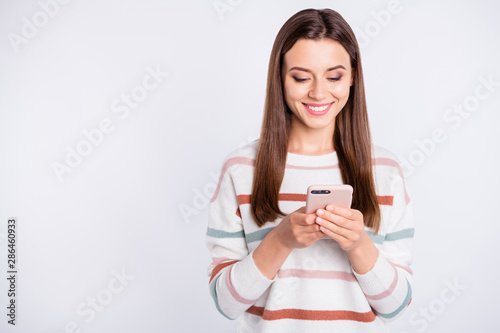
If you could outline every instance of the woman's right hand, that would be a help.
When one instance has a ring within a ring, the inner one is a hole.
[[[324,233],[320,231],[320,226],[315,221],[316,217],[317,217],[315,213],[311,214],[305,214],[305,206],[299,209],[286,216],[273,230],[278,238],[282,243],[285,246],[291,250],[295,248],[304,248],[310,246],[318,240],[324,237]]]
[[[319,230],[320,226],[315,222],[316,214],[305,214],[305,207],[302,207],[287,216],[272,230],[266,236],[253,253],[253,258],[256,265],[260,272],[269,279],[273,279],[293,249],[308,247],[325,235]]]

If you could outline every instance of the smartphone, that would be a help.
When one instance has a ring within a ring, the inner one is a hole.
[[[349,185],[312,185],[308,187],[306,199],[306,209],[305,213],[308,214],[314,213],[316,211],[321,208],[325,209],[328,204],[351,208],[353,188]]]

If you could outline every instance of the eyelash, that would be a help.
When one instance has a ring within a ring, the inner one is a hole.
[[[307,80],[308,79],[302,78],[300,78],[293,76],[293,79],[297,82],[301,83]]]
[[[300,78],[293,76],[293,78],[296,82],[301,83],[305,82],[305,81],[309,79],[305,78]],[[343,77],[341,76],[333,78],[328,78],[329,81],[334,82],[338,81]]]

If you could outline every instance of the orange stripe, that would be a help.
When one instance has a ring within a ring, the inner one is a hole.
[[[248,313],[260,316],[265,320],[295,319],[302,320],[349,320],[361,322],[371,322],[375,320],[375,313],[371,311],[363,313],[359,312],[342,310],[312,310],[296,309],[268,310],[262,307],[251,306],[247,311]]]
[[[229,262],[228,262],[221,264],[218,265],[213,269],[211,277],[209,281],[210,284],[211,282],[216,275],[224,268],[237,262],[238,261],[231,261]]]
[[[278,200],[281,201],[294,201],[305,202],[306,200],[306,194],[290,193],[280,193],[279,196]],[[239,195],[237,196],[238,204],[241,205],[246,204],[250,204],[251,195],[247,194],[243,195]]]
[[[306,194],[290,193],[279,193],[279,201],[291,201],[306,202]],[[392,206],[394,197],[392,196],[381,196],[377,195],[377,200],[380,205],[387,205]],[[238,204],[241,205],[246,204],[250,204],[250,195],[248,194],[242,195],[237,195]]]
[[[240,219],[241,217],[241,213],[239,207],[238,207],[235,213]]]
[[[392,196],[378,196],[377,194],[377,197],[379,205],[387,205],[391,206],[393,205],[393,201],[394,197]]]
[[[251,314],[259,316],[263,316],[264,310],[264,308],[263,307],[251,306],[250,308],[246,310],[246,312]]]
[[[252,196],[248,195],[239,195],[237,196],[238,204],[241,205],[246,204],[250,204],[250,197]]]
[[[246,165],[254,167],[255,165],[255,159],[244,157],[234,157],[227,160],[223,167],[219,177],[218,185],[211,200],[212,203],[217,198],[222,180],[227,170],[233,165]],[[389,158],[372,158],[372,162],[374,166],[382,165],[386,166],[395,167],[398,171],[400,176],[404,179],[404,175],[401,167],[398,162]],[[286,168],[298,169],[313,170],[329,169],[333,169],[340,168],[338,164],[330,166],[314,167],[309,167],[295,166],[286,164]],[[406,203],[409,203],[410,199],[406,190],[406,186],[404,181],[403,185],[404,187]]]
[[[280,193],[279,196],[279,201],[294,201],[305,202],[306,200],[306,194],[285,193]]]

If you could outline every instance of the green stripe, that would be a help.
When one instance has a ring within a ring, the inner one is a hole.
[[[402,230],[391,233],[386,234],[385,236],[372,233],[371,231],[367,231],[367,233],[374,243],[378,244],[382,244],[385,241],[394,241],[402,239],[411,238],[414,236],[414,228],[408,228]]]
[[[412,238],[414,235],[414,228],[408,228],[399,231],[387,234],[386,233],[385,240],[388,241],[393,241],[401,239],[410,238]]]
[[[407,287],[408,289],[406,297],[402,304],[393,312],[386,314],[380,313],[375,311],[377,315],[378,315],[384,318],[389,319],[394,317],[402,311],[409,303],[411,299],[412,294],[412,290],[410,285],[408,281],[406,279],[407,283]]]
[[[219,305],[218,299],[216,291],[216,287],[218,279],[219,279],[222,274],[221,272],[212,282],[211,289],[211,293],[215,303],[217,310],[225,317],[231,320],[233,320],[227,316],[221,309]]]
[[[218,238],[241,238],[245,237],[245,234],[243,230],[235,232],[228,232],[221,230],[210,228],[208,228],[207,231],[206,235],[211,237]]]
[[[249,243],[257,241],[262,241],[273,228],[274,230],[274,227],[271,228],[261,229],[257,231],[250,233],[246,235],[247,243]]]
[[[374,243],[377,244],[382,244],[384,241],[384,236],[376,234],[370,231],[366,231],[369,236]]]
[[[246,235],[244,231],[242,230],[234,232],[229,232],[211,228],[207,228],[207,235],[216,238],[243,238],[245,237],[248,243],[258,241],[262,241],[273,228],[261,229]],[[391,233],[386,234],[385,236],[372,233],[371,231],[367,231],[367,233],[374,243],[381,244],[385,241],[394,241],[402,239],[411,238],[414,236],[414,228],[409,228]]]

